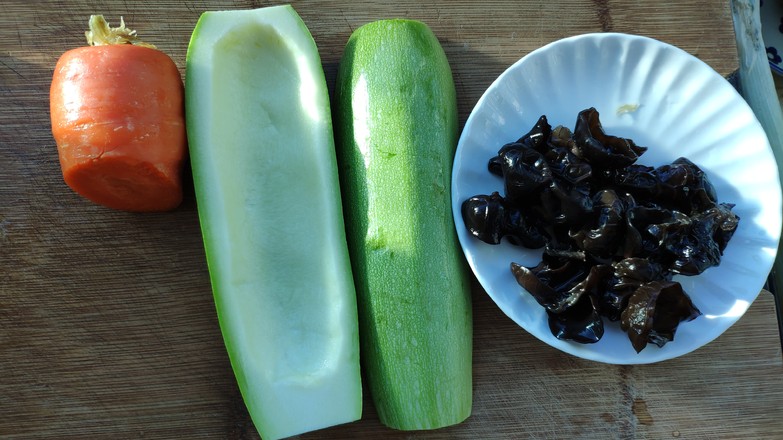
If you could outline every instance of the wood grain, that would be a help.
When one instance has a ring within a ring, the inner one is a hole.
[[[100,12],[115,22],[120,15],[145,38],[172,56],[184,75],[184,56],[192,29],[203,10],[259,7],[276,3],[257,1],[39,1],[5,0],[0,15],[0,263],[0,439],[158,438],[258,439],[236,386],[218,329],[191,185],[183,205],[173,213],[146,215],[115,212],[91,204],[72,193],[63,183],[48,120],[48,87],[55,61],[64,50],[81,45],[87,16]],[[710,345],[682,358],[648,366],[609,366],[567,356],[543,344],[506,319],[476,283],[474,287],[474,411],[464,424],[438,431],[403,433],[382,427],[366,395],[362,421],[303,435],[301,439],[415,438],[442,439],[652,439],[779,438],[783,430],[783,367],[771,295],[764,292],[737,324]],[[420,1],[304,1],[292,3],[309,27],[320,49],[328,84],[331,89],[343,47],[352,30],[371,20],[403,16],[427,22],[442,41],[455,75],[461,125],[487,86],[510,64],[537,47],[560,38],[588,32],[612,31],[647,35],[681,47],[725,75],[737,67],[728,3],[711,1],[669,2],[624,0],[486,1]]]

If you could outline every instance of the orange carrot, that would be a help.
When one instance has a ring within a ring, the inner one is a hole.
[[[91,16],[87,38],[90,45],[70,50],[63,54],[55,67],[50,92],[50,111],[53,136],[57,145],[63,177],[68,186],[83,197],[110,208],[129,211],[164,211],[176,208],[182,202],[182,183],[181,174],[187,150],[184,117],[183,83],[175,63],[164,53],[138,40],[134,31],[125,28],[123,21],[119,28],[110,28],[102,16]]]

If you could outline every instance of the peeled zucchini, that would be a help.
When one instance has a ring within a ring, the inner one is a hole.
[[[360,419],[362,399],[359,362],[356,299],[344,228],[328,94],[317,48],[305,24],[289,5],[249,10],[206,12],[200,17],[189,44],[186,66],[186,110],[188,139],[200,222],[219,322],[236,379],[253,422],[264,439],[276,439]]]
[[[406,20],[381,20],[364,25],[351,34],[339,67],[335,93],[335,130],[349,245],[359,302],[361,349],[367,382],[381,421],[390,427],[405,430],[434,429],[462,422],[470,415],[472,402],[472,317],[469,284],[464,258],[459,247],[450,204],[450,178],[458,131],[455,88],[446,55],[432,31],[422,22]]]

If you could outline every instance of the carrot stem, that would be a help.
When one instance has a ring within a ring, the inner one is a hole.
[[[154,45],[141,41],[137,35],[135,30],[126,28],[123,17],[120,18],[120,26],[116,27],[111,27],[102,15],[91,15],[89,21],[89,30],[85,34],[88,44],[92,46],[120,44],[131,44],[155,49]]]

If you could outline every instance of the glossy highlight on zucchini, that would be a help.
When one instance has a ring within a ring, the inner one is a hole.
[[[362,360],[369,388],[382,424],[401,430],[433,429],[460,423],[470,415],[472,402],[472,312],[467,268],[457,240],[450,203],[451,166],[457,142],[458,129],[455,90],[449,63],[435,35],[424,23],[408,20],[382,20],[363,25],[349,38],[339,68],[335,92],[335,129],[346,218],[348,239],[358,295]]]
[[[316,45],[305,24],[290,5],[249,10],[207,12],[202,15],[192,35],[187,55],[186,91],[188,136],[199,215],[216,307],[226,348],[240,389],[255,426],[265,440],[281,438],[360,419],[362,406],[356,298],[344,229],[328,93]]]

